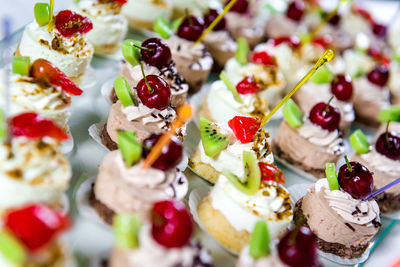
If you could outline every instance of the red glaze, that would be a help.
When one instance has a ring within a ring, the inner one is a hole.
[[[171,53],[170,49],[166,43],[162,40],[158,38],[151,38],[144,41],[141,46],[147,49],[141,49],[141,59],[146,63],[149,65],[154,66],[160,69],[165,66],[166,66],[170,63],[171,59]]]
[[[267,66],[277,66],[277,62],[276,58],[272,55],[265,51],[259,51],[261,52],[256,52],[252,53],[251,58],[251,62],[258,64],[261,64]]]
[[[75,33],[79,33],[83,34],[88,32],[93,29],[93,25],[90,19],[86,17],[80,15],[72,11],[68,10],[63,10],[58,13],[55,18],[55,26],[58,31],[65,37],[70,37],[74,35]]]
[[[266,182],[273,181],[279,184],[284,184],[285,182],[285,178],[284,174],[281,169],[280,169],[276,166],[275,165],[262,162],[260,162],[258,163],[261,173],[261,181],[262,181]]]
[[[208,27],[218,16],[221,12],[215,9],[210,9],[206,15],[204,17],[205,25]],[[222,18],[218,24],[213,28],[213,31],[222,31],[226,29],[226,19],[224,18]]]
[[[378,86],[382,87],[386,86],[387,83],[389,79],[389,71],[387,67],[383,65],[381,65],[372,70],[367,76],[368,80],[372,83]]]
[[[36,59],[32,64],[30,68],[30,76],[41,82],[47,83],[55,86],[59,86],[65,93],[75,95],[80,95],[84,92],[75,84],[60,70],[50,62],[44,59]]]
[[[286,15],[288,18],[297,22],[301,20],[303,16],[305,10],[305,6],[304,2],[298,0],[294,0],[296,1],[291,2],[288,7],[286,13]]]
[[[173,201],[169,201],[161,201],[154,203],[153,207],[152,216],[152,235],[155,241],[161,245],[167,248],[177,248],[185,246],[190,240],[191,236],[193,232],[193,224],[191,216],[187,210],[185,205],[181,202]]]
[[[296,36],[281,36],[283,37],[278,37],[274,39],[274,46],[277,46],[283,43],[287,43],[294,49],[298,48],[300,44],[301,43],[299,38]]]
[[[151,89],[151,93],[149,90],[145,82],[145,79],[140,80],[137,86],[137,94],[140,99],[144,105],[150,108],[154,108],[159,110],[163,110],[167,108],[170,104],[170,100],[171,94],[170,88],[167,82],[160,77],[156,75],[147,75],[146,78]]]
[[[339,100],[344,101],[348,101],[352,98],[353,92],[353,87],[351,77],[348,75],[338,75],[333,79],[332,79],[330,88],[333,95]]]
[[[235,116],[235,117],[230,120],[229,119],[228,126],[231,128],[235,135],[238,140],[243,144],[250,143],[257,132],[259,128],[261,123],[259,119],[257,119],[250,117],[239,116]]]
[[[324,129],[329,130],[327,131],[332,131],[338,128],[340,121],[340,116],[341,118],[340,112],[337,108],[331,105],[328,106],[328,110],[326,113],[325,110],[327,106],[327,103],[321,102],[314,106],[310,112],[310,121]]]
[[[348,162],[351,166],[352,170],[348,168],[347,164],[342,165],[339,170],[338,179],[339,184],[342,189],[346,192],[350,194],[354,198],[359,199],[364,198],[371,194],[374,188],[373,179],[372,173],[363,165],[358,162]]]
[[[122,5],[126,4],[127,2],[127,0],[113,0],[113,1],[121,4]]]
[[[39,138],[50,137],[55,139],[59,141],[67,140],[69,138],[67,134],[52,121],[45,118],[35,113],[27,112],[18,115],[12,118],[10,123],[13,136],[23,136],[27,138],[34,139]]]
[[[230,10],[231,12],[235,12],[240,14],[244,14],[247,13],[249,5],[249,1],[247,0],[238,0],[233,6]],[[225,5],[226,5],[232,0],[228,0]]]
[[[392,132],[385,132],[380,135],[377,140],[375,146],[377,152],[393,160],[400,160],[400,136],[398,133]]]
[[[239,94],[253,94],[258,92],[262,89],[261,88],[254,80],[254,77],[252,76],[247,76],[235,86]]]
[[[202,34],[205,28],[205,26],[204,21],[200,18],[193,16],[189,16],[191,17],[185,17],[185,18],[180,25],[178,29],[177,34],[179,37],[189,41],[197,41]]]

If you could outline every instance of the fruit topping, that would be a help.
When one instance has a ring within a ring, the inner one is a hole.
[[[189,15],[184,18],[180,25],[178,29],[177,34],[179,37],[189,41],[193,41],[193,42],[199,39],[203,32],[205,28],[205,26],[203,20],[194,16]]]
[[[339,25],[341,18],[341,16],[337,13],[327,22],[330,24],[334,26],[335,26]],[[327,16],[328,14],[329,13],[325,13],[324,16]]]
[[[36,79],[37,81],[50,84],[54,86],[59,86],[65,93],[75,95],[80,95],[84,92],[75,84],[60,70],[50,62],[44,59],[36,59],[32,64],[30,70],[30,76]]]
[[[160,77],[156,75],[147,75],[141,80],[139,82],[136,89],[137,90],[137,94],[142,103],[149,108],[154,108],[159,110],[163,110],[169,107],[170,103],[171,92],[170,88],[168,84],[165,80]]]
[[[235,12],[240,14],[244,14],[247,13],[249,5],[249,1],[247,0],[237,0],[237,1],[230,10],[231,12]],[[228,0],[225,5],[229,4],[231,1],[232,0]]]
[[[142,147],[137,141],[136,137],[134,133],[129,131],[118,131],[117,133],[117,137],[118,147],[122,155],[125,162],[126,167],[128,168],[130,167],[141,159],[142,153]]]
[[[323,84],[330,83],[333,77],[333,73],[325,66],[317,70],[313,76],[311,76],[310,81],[317,84]]]
[[[30,112],[26,112],[28,113],[23,113],[16,116],[11,119],[11,131],[13,136],[23,136],[32,139],[37,138],[50,137],[55,139],[59,141],[67,140],[69,138],[67,134],[52,121],[45,118],[40,115]]]
[[[336,167],[334,163],[326,163],[325,173],[326,175],[330,190],[332,191],[335,190],[339,190],[339,186],[338,179],[336,171]]]
[[[49,22],[49,16],[50,10],[49,4],[45,3],[36,3],[34,7],[34,13],[35,19],[38,25],[41,27],[48,24]]]
[[[164,171],[173,168],[181,161],[183,153],[183,146],[175,136],[171,136],[171,141],[168,146],[163,148],[161,154],[157,159],[152,165],[153,168],[159,169]],[[161,134],[153,134],[143,141],[143,157],[147,157],[152,149],[161,137]]]
[[[120,3],[122,5],[126,4],[128,0],[111,0],[117,3]]]
[[[37,205],[32,205],[9,212],[5,219],[4,225],[31,251],[35,251],[40,249],[50,242],[61,232],[69,228],[70,224],[69,218],[59,212],[55,211],[44,205],[36,204]]]
[[[274,46],[277,46],[283,43],[287,43],[294,49],[298,48],[299,47],[301,42],[299,38],[296,36],[281,36],[283,37],[278,37],[274,39]]]
[[[134,249],[139,246],[139,242],[138,238],[141,227],[141,222],[139,217],[135,214],[116,214],[113,219],[113,227],[114,233],[116,237],[116,242],[118,247],[124,249]]]
[[[0,109],[0,140],[2,140],[6,137],[8,133],[6,132],[8,131],[7,128],[7,119],[5,117],[3,110]]]
[[[258,189],[260,188],[261,180],[261,172],[256,159],[252,152],[247,151],[243,151],[243,164],[245,172],[244,177],[239,177],[232,173],[228,170],[223,170],[223,175],[239,190],[245,194],[249,195],[253,195],[257,193]]]
[[[247,76],[236,85],[236,89],[239,94],[254,94],[262,90],[262,89],[256,81],[255,81],[253,76]]]
[[[200,118],[200,133],[202,144],[204,150],[206,155],[213,158],[219,155],[219,154],[222,150],[226,149],[229,143],[229,139],[228,136],[221,134],[215,124],[211,123],[211,122],[204,118]]]
[[[129,84],[127,79],[124,77],[120,76],[115,79],[114,84],[114,89],[117,96],[119,100],[124,107],[135,105],[132,89]]]
[[[215,9],[210,9],[206,15],[204,16],[204,20],[205,24],[207,27],[210,26],[213,21],[217,18],[220,13],[221,12]],[[224,18],[223,17],[213,29],[213,31],[221,31],[226,29],[226,19]]]
[[[337,129],[339,125],[341,116],[339,110],[335,107],[331,105],[330,106],[330,101],[334,98],[331,98],[328,103],[321,102],[316,104],[311,110],[310,112],[310,116],[309,117],[311,122],[319,126],[323,129],[330,131],[333,131]]]
[[[383,65],[381,65],[372,70],[367,76],[368,80],[372,83],[378,86],[383,87],[387,84],[389,77],[389,71],[387,67]]]
[[[29,76],[30,64],[30,58],[28,57],[24,57],[14,56],[12,60],[12,69],[13,73],[18,74],[22,76]]]
[[[357,154],[364,154],[369,152],[370,150],[370,145],[366,137],[363,132],[359,129],[357,129],[354,133],[350,135],[349,140],[353,148]]]
[[[384,38],[386,35],[387,31],[387,27],[385,25],[377,23],[374,23],[372,26],[372,30],[375,35],[376,36],[380,38]]]
[[[189,242],[193,232],[193,224],[190,213],[187,211],[186,206],[181,202],[173,201],[169,201],[161,201],[154,203],[152,213],[152,235],[155,241],[161,245],[167,248],[174,248],[181,247],[185,245]]]
[[[332,47],[333,41],[333,39],[331,35],[324,35],[320,37],[318,37],[312,40],[312,44],[315,45],[322,47],[323,49],[327,49],[331,47]]]
[[[286,13],[286,15],[288,18],[297,22],[301,20],[303,16],[305,9],[305,5],[302,1],[296,0],[292,2],[291,2],[288,7]]]
[[[348,75],[338,75],[332,79],[330,89],[332,94],[339,100],[344,101],[348,101],[352,98],[353,92],[353,87],[351,77]]]
[[[7,259],[7,260],[13,264],[13,265],[10,266],[23,266],[27,256],[25,252],[25,249],[19,240],[18,240],[13,236],[9,233],[5,231],[1,231],[3,232],[0,232],[0,251],[1,255]]]
[[[160,69],[165,66],[166,66],[170,63],[171,59],[171,52],[169,48],[166,43],[162,40],[158,38],[152,38],[145,40],[141,45],[141,59],[146,63],[149,65],[154,66]]]
[[[268,182],[272,181],[277,183],[280,184],[284,184],[285,182],[285,177],[283,171],[276,166],[275,165],[262,162],[258,162],[259,167],[261,172],[261,181],[264,182]]]
[[[244,65],[248,63],[248,59],[249,49],[248,43],[246,39],[242,37],[239,37],[236,42],[237,42],[237,48],[235,56],[236,59],[239,64]]]
[[[232,94],[236,102],[241,103],[243,102],[236,88],[232,82],[228,77],[224,71],[222,71],[219,76],[222,81],[223,81],[225,85]]]
[[[262,51],[258,52],[254,52],[251,56],[251,62],[258,64],[263,64],[261,65],[272,67],[277,66],[277,62],[276,58],[265,51]]]
[[[228,125],[232,130],[238,140],[243,144],[250,143],[257,132],[260,127],[260,120],[255,118],[249,117],[239,116],[235,116],[235,117],[228,121]]]
[[[72,11],[68,10],[63,10],[58,13],[55,18],[55,25],[57,30],[65,37],[70,37],[74,35],[75,33],[79,33],[83,34],[88,32],[93,29],[93,25],[90,19],[86,17],[80,15]]]
[[[292,99],[289,99],[285,105],[282,109],[282,112],[287,123],[291,126],[295,128],[298,128],[302,126],[303,124],[303,115],[300,109],[295,103]]]
[[[129,39],[122,41],[121,50],[123,55],[125,59],[126,60],[133,66],[139,64],[140,56],[140,49],[137,47],[140,47],[141,43],[138,41],[130,39]]]
[[[170,26],[167,20],[162,16],[158,16],[155,21],[154,24],[153,28],[155,32],[159,34],[163,39],[168,39],[172,34],[173,36],[173,31]]]
[[[353,198],[360,199],[366,197],[371,194],[374,188],[373,179],[372,173],[368,170],[365,166],[358,162],[349,162],[345,155],[346,164],[342,165],[339,170],[338,179],[339,184],[342,189],[346,192],[350,194]]]
[[[393,160],[400,160],[400,134],[392,131],[389,131],[389,128],[390,120],[386,128],[386,132],[382,133],[378,138],[375,145],[375,148],[377,152]]]
[[[255,225],[254,229],[251,235],[250,240],[249,252],[250,256],[254,259],[257,259],[268,256],[270,253],[270,242],[271,240],[269,232],[267,223],[264,221],[258,221]]]
[[[380,122],[386,123],[389,121],[400,122],[400,105],[395,105],[397,106],[392,106],[386,109],[382,109],[379,114],[378,118]]]

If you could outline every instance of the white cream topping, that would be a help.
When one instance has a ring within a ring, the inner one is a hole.
[[[236,267],[286,267],[287,265],[283,263],[280,259],[276,250],[277,249],[271,248],[271,254],[265,257],[260,258],[258,259],[254,259],[250,254],[249,250],[249,246],[246,246],[241,252],[238,260],[235,266]]]
[[[343,57],[345,64],[345,73],[349,74],[350,75],[354,78],[356,76],[361,74],[362,75],[367,73],[372,70],[375,66],[375,62],[374,61],[371,57],[364,53],[360,51],[354,50],[349,50],[351,49],[344,51]]]
[[[214,46],[219,47],[220,50],[227,51],[236,51],[237,47],[236,43],[231,37],[227,31],[223,30],[221,31],[212,31],[207,34],[204,40],[204,42],[209,44],[210,45]]]
[[[354,89],[359,92],[356,93],[362,95],[363,99],[368,100],[375,103],[383,108],[384,108],[390,105],[390,93],[387,87],[381,87],[376,85],[372,83],[364,76],[353,81]]]
[[[391,91],[392,92],[397,95],[400,95],[400,63],[399,63],[394,60],[393,60],[390,65],[390,72],[388,85]],[[399,55],[400,53],[400,45],[399,47]],[[399,37],[400,39],[400,34]]]
[[[385,173],[391,176],[392,177],[400,177],[400,161],[393,160],[379,153],[375,150],[373,150],[368,153],[364,154],[361,154],[360,157],[368,163],[369,168]]]
[[[130,0],[123,6],[122,11],[125,16],[130,19],[150,22],[154,21],[158,16],[166,17],[167,21],[170,17],[172,12],[172,5],[170,0],[160,0],[156,1],[152,0],[143,0],[139,1],[135,0]]]

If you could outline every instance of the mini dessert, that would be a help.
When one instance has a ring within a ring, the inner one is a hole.
[[[378,117],[378,118],[381,123],[380,127],[376,130],[374,137],[374,141],[378,138],[380,134],[386,132],[387,128],[389,131],[400,132],[400,105],[393,105],[383,110],[381,110],[381,111]]]
[[[317,178],[324,178],[325,164],[329,162],[337,162],[344,150],[344,142],[339,127],[341,117],[340,112],[337,108],[329,104],[322,102],[316,104],[311,110],[308,118],[303,116],[300,110],[294,102],[290,100],[283,108],[283,112],[285,119],[281,124],[272,143],[272,150],[275,155],[306,172],[313,175]]]
[[[163,149],[161,154],[149,169],[142,169],[142,157],[146,157],[159,139],[161,135],[152,135],[144,141],[142,145],[137,142],[134,133],[127,131],[119,131],[117,134],[119,149],[108,153],[100,166],[98,176],[94,185],[90,202],[104,221],[111,224],[115,213],[127,213],[134,212],[138,214],[142,220],[146,221],[150,218],[151,208],[154,202],[164,200],[182,200],[188,191],[188,183],[183,173],[177,170],[176,166],[181,160],[183,151],[183,147],[178,140],[174,138],[167,149]]]
[[[116,247],[113,249],[109,266],[112,267],[151,267],[155,266],[166,267],[182,266],[183,267],[213,267],[212,259],[207,250],[203,248],[199,242],[191,240],[194,226],[190,214],[182,202],[164,201],[154,203],[151,209],[152,216],[150,222],[144,221],[142,226],[139,217],[135,214],[119,214],[115,217],[113,225],[114,231],[116,235]]]
[[[73,8],[77,12],[89,18],[93,24],[93,28],[87,35],[88,41],[93,45],[95,53],[102,54],[112,54],[118,51],[122,42],[126,35],[128,28],[128,23],[124,16],[121,13],[121,8],[128,0],[81,0],[76,3]]]
[[[207,231],[224,246],[236,252],[240,252],[248,243],[252,232],[256,223],[261,220],[266,222],[270,233],[271,239],[275,239],[281,236],[286,230],[293,217],[292,206],[289,193],[284,187],[275,180],[275,175],[271,173],[269,168],[264,168],[264,164],[256,159],[252,153],[248,151],[243,151],[243,164],[245,171],[244,176],[238,176],[225,169],[207,197],[202,200],[198,207],[198,213],[199,217]]]
[[[57,240],[61,233],[67,230],[70,226],[70,220],[65,214],[55,211],[44,205],[38,204],[34,204],[13,210],[6,214],[4,218],[4,223],[0,232],[0,238],[1,242],[0,251],[0,262],[1,266],[9,267],[16,266],[36,267],[43,266],[50,266],[54,267],[59,266],[71,267],[77,265],[71,253],[67,248],[65,244]]]
[[[389,77],[388,86],[390,90],[391,96],[391,100],[393,104],[400,105],[400,63],[399,61],[393,60],[390,65],[390,70],[389,68],[390,73]],[[400,52],[400,47],[399,50]]]
[[[27,111],[31,111],[39,114],[46,118],[52,120],[65,130],[68,130],[68,120],[70,116],[70,111],[71,99],[69,95],[78,95],[82,94],[82,90],[77,87],[69,78],[51,63],[44,59],[38,59],[31,64],[30,63],[29,57],[13,57],[12,72],[10,79],[10,107],[8,111],[9,115],[13,116]],[[5,81],[1,81],[1,94],[4,98],[6,93]]]
[[[364,166],[357,162],[347,162],[347,163],[341,167],[337,176],[334,164],[327,164],[327,168],[326,173],[328,178],[318,180],[307,192],[307,194],[296,203],[294,221],[297,226],[307,225],[318,238],[318,247],[321,251],[333,254],[343,258],[353,259],[361,257],[369,245],[371,240],[378,231],[381,225],[380,220],[380,212],[378,204],[374,199],[368,200],[363,200],[372,193],[374,180],[370,171]]]
[[[89,19],[69,10],[65,10],[61,11],[54,17],[54,21],[49,21],[49,17],[53,15],[49,13],[49,8],[47,4],[37,3],[35,10],[35,14],[36,20],[26,26],[17,52],[24,56],[30,57],[32,61],[40,58],[48,60],[52,63],[70,78],[79,83],[81,77],[85,72],[91,61],[93,54],[93,47],[87,40],[86,34],[94,27]]]
[[[10,128],[11,136],[2,141],[0,147],[0,210],[4,210],[16,208],[31,203],[44,203],[56,207],[60,207],[62,194],[67,190],[72,174],[70,165],[66,157],[62,154],[59,142],[68,139],[68,135],[51,121],[48,120],[35,113],[23,113],[12,118],[10,122]]]
[[[251,153],[261,162],[270,168],[270,170],[282,174],[279,169],[272,165],[274,160],[267,139],[269,136],[268,132],[260,128],[260,120],[249,117],[244,117],[236,116],[229,121],[227,125],[220,123],[213,123],[203,118],[200,119],[200,132],[201,140],[195,152],[189,159],[189,165],[193,170],[211,183],[216,183],[218,178],[224,169],[228,169],[236,175],[240,177],[244,175],[245,170],[242,164],[243,159],[242,156],[245,151]]]
[[[174,62],[171,58],[171,51],[164,41],[158,38],[149,38],[142,43],[132,40],[127,40],[123,42],[122,52],[127,61],[120,69],[120,75],[127,78],[129,84],[132,88],[136,88],[140,80],[144,79],[141,70],[141,64],[142,64],[145,75],[150,75],[150,74],[159,76],[168,83],[171,91],[171,106],[176,107],[182,105],[185,101],[188,93],[189,87],[182,75],[178,72]],[[111,99],[114,104],[118,99],[115,93],[115,90],[112,90]],[[133,54],[132,51],[136,51]]]
[[[400,126],[397,127],[397,131],[390,130],[388,125],[385,132],[379,134],[374,146],[370,147],[368,141],[360,130],[355,131],[350,138],[351,143],[356,153],[356,154],[352,156],[352,160],[357,161],[366,166],[374,173],[374,185],[376,190],[381,188],[400,177],[400,170],[399,166],[400,162]],[[382,212],[391,213],[400,210],[400,186],[393,186],[375,198],[377,201]]]

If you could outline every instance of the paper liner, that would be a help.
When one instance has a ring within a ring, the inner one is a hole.
[[[70,204],[68,195],[65,193],[63,193],[61,197],[61,213],[65,215],[68,214],[68,213],[70,209]]]
[[[346,265],[353,265],[365,262],[368,258],[374,241],[373,241],[372,241],[365,252],[364,253],[361,257],[353,259],[345,259],[335,255],[318,250],[318,254],[322,257],[336,263]],[[293,208],[294,207],[296,202],[306,195],[307,191],[312,185],[313,184],[297,184],[289,187],[288,190],[291,196],[291,200],[293,204]],[[375,240],[376,236],[375,235],[374,240]]]
[[[240,255],[238,253],[224,246],[216,239],[211,235],[203,224],[201,220],[198,215],[197,209],[201,201],[208,195],[211,190],[212,186],[202,186],[195,189],[190,193],[189,200],[189,208],[194,220],[199,226],[202,230],[212,237],[223,249],[232,254],[236,256]]]
[[[103,85],[101,87],[101,95],[105,100],[105,101],[111,105],[113,104],[110,98],[111,92],[113,90],[114,82],[115,78],[111,79],[110,79],[103,83]]]

